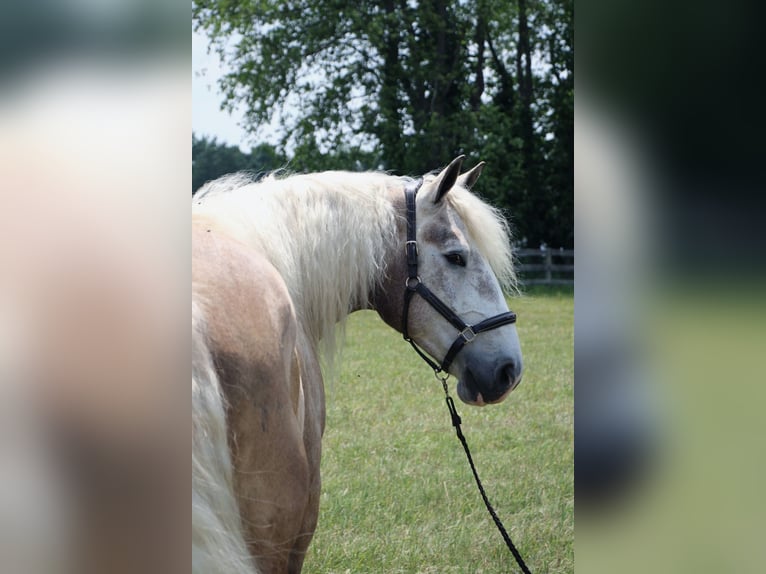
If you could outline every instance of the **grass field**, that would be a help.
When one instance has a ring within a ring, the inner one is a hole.
[[[327,427],[323,444],[323,484],[319,524],[303,572],[316,573],[495,573],[519,571],[482,503],[463,452],[451,425],[440,383],[400,336],[382,323],[372,311],[351,316],[338,377],[327,388]],[[571,290],[537,290],[510,302],[519,317],[517,325],[525,361],[524,381],[502,404],[479,409],[460,403],[450,382],[465,433],[489,497],[533,573],[568,573],[573,571],[573,298]]]

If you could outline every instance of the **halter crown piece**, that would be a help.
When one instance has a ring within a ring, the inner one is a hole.
[[[457,354],[465,345],[473,341],[480,333],[492,330],[516,322],[516,313],[509,311],[487,318],[474,325],[467,324],[446,304],[433,293],[421,280],[418,274],[418,249],[416,237],[417,226],[416,213],[416,195],[423,183],[422,178],[406,185],[404,191],[406,202],[407,228],[407,240],[405,246],[407,260],[408,274],[404,296],[402,327],[403,338],[409,342],[422,359],[437,373],[446,372]],[[459,334],[440,363],[436,362],[422,350],[418,346],[410,336],[408,330],[409,308],[413,295],[417,293],[421,297],[454,327],[458,330]]]

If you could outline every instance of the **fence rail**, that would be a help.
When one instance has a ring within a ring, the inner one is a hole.
[[[574,281],[574,250],[570,249],[519,249],[514,252],[518,261],[517,270],[522,283],[526,285],[572,285]]]

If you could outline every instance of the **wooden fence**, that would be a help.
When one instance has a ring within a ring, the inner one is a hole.
[[[517,271],[523,285],[534,285],[538,284],[551,285],[572,285],[574,281],[574,250],[570,249],[518,249],[514,251],[517,262]]]

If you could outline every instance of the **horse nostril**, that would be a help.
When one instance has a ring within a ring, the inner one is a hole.
[[[508,361],[501,366],[499,370],[499,376],[497,382],[498,386],[514,388],[520,381],[520,376],[521,370],[515,361]]]

